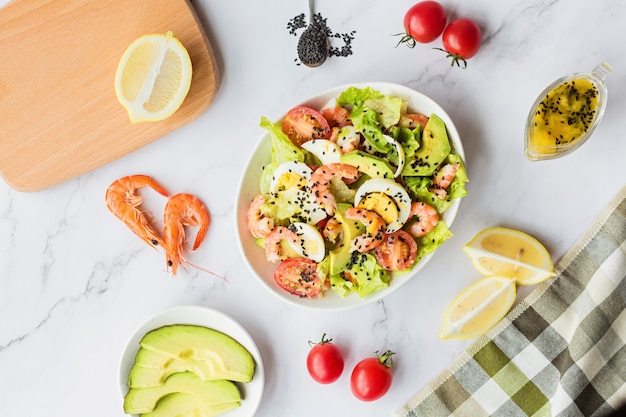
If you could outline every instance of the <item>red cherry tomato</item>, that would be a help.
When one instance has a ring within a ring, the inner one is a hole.
[[[332,339],[326,339],[324,333],[321,342],[315,344],[309,352],[307,358],[307,369],[312,378],[317,382],[323,384],[329,384],[338,380],[342,373],[344,368],[344,359],[340,350],[335,344],[331,343]]]
[[[404,19],[404,27],[406,32],[399,43],[405,43],[410,47],[414,47],[416,42],[423,43],[428,43],[433,41],[439,37],[443,31],[447,20],[446,12],[442,5],[435,1],[428,0],[420,2],[411,7],[406,13]]]
[[[304,258],[289,258],[282,261],[277,267],[274,272],[274,280],[282,289],[292,294],[302,297],[311,298],[317,296],[321,291],[323,284],[317,272],[317,265],[314,261]]]
[[[460,66],[459,60],[463,64],[463,68],[467,65],[466,60],[474,56],[478,51],[481,45],[482,39],[482,35],[479,26],[472,20],[468,18],[461,18],[452,22],[445,28],[442,39],[444,50],[448,53],[448,57],[452,58],[452,65]]]
[[[392,373],[391,371],[392,361],[391,357],[394,353],[388,350],[382,356],[367,358],[359,362],[355,367],[351,375],[350,387],[353,393],[357,398],[363,401],[373,401],[382,397],[390,388],[392,381]]]
[[[328,138],[330,135],[330,128],[326,119],[317,111],[305,106],[298,106],[289,111],[283,120],[281,126],[282,130],[296,146],[301,146],[302,143],[313,139]]]
[[[399,230],[390,234],[386,234],[381,244],[376,249],[375,255],[378,262],[384,269],[391,271],[395,270],[399,271],[407,269],[415,262],[417,254],[417,244],[410,234],[402,230]]]

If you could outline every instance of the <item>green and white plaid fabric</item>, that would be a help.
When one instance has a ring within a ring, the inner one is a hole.
[[[539,285],[495,328],[477,340],[438,377],[414,396],[395,416],[400,417],[486,417],[530,417],[551,416],[555,417],[606,416],[626,403],[626,188],[624,188],[586,234],[556,266],[557,276]]]

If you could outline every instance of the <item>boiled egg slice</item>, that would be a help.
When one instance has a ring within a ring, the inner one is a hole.
[[[320,111],[325,109],[338,107],[337,99],[335,98],[331,98],[330,100],[325,103],[322,107]]]
[[[313,139],[302,144],[301,147],[315,155],[320,161],[322,165],[327,165],[331,163],[338,163],[340,158],[341,152],[339,146],[335,143],[329,140],[325,139]]]
[[[383,136],[391,145],[395,150],[398,155],[398,164],[394,174],[395,179],[396,178],[401,175],[403,169],[405,164],[405,155],[404,150],[399,142],[391,136],[382,134]]]
[[[270,192],[275,195],[278,191],[296,187],[299,189],[305,189],[308,185],[310,179],[313,172],[307,165],[301,162],[294,161],[290,161],[280,164],[275,170],[270,185]]]
[[[301,256],[312,260],[319,263],[326,257],[324,240],[321,234],[316,227],[306,223],[298,222],[294,222],[288,227],[300,237],[299,242],[294,243],[290,241],[288,241],[293,250],[297,252]]]
[[[392,199],[397,208],[397,218],[388,222],[386,233],[392,233],[400,229],[406,222],[409,219],[412,201],[407,191],[399,184],[392,179],[380,178],[374,178],[364,182],[358,189],[355,195],[354,206],[358,207],[365,198],[370,194],[374,199],[377,194],[383,194]],[[386,218],[383,211],[385,207],[378,207],[374,204],[370,206],[375,211],[381,211],[381,217]]]

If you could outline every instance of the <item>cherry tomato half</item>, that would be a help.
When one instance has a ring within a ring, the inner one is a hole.
[[[321,291],[323,284],[317,272],[317,265],[314,261],[304,258],[289,258],[282,261],[277,267],[274,272],[274,280],[282,289],[292,294],[305,298],[311,298],[317,296]]]
[[[406,13],[404,19],[404,27],[406,32],[400,43],[405,43],[410,47],[415,47],[415,42],[424,43],[428,43],[433,41],[439,37],[443,31],[446,24],[447,18],[446,12],[442,5],[435,1],[428,0],[419,2],[410,8]]]
[[[342,373],[344,368],[344,359],[340,350],[335,344],[331,343],[332,339],[326,339],[324,334],[320,343],[315,343],[309,352],[307,358],[307,369],[312,378],[317,382],[323,384],[329,384],[338,380]]]
[[[390,234],[386,234],[381,244],[376,249],[375,255],[378,262],[384,269],[391,271],[399,271],[407,269],[415,262],[417,254],[417,245],[413,237],[402,229]]]
[[[445,28],[442,39],[444,50],[448,53],[448,57],[452,58],[452,65],[460,66],[459,61],[463,63],[463,68],[467,65],[466,60],[474,56],[478,51],[481,45],[482,39],[482,35],[479,26],[472,20],[468,18],[460,18],[452,22]]]
[[[330,132],[330,128],[326,119],[317,111],[305,106],[299,106],[290,110],[282,121],[281,127],[283,131],[295,145],[299,147],[303,143],[313,139],[329,138]]]
[[[382,356],[363,359],[355,367],[351,375],[350,387],[355,397],[363,401],[373,401],[382,397],[389,389],[392,383],[392,374],[391,370],[392,362],[391,356],[395,353],[387,350]]]

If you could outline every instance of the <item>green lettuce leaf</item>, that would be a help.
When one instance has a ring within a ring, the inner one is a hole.
[[[398,141],[404,150],[405,156],[405,160],[412,160],[417,150],[420,146],[420,142],[419,141],[421,132],[419,124],[417,127],[413,129],[395,126],[389,130],[389,135]],[[398,157],[395,151],[389,153],[387,157],[393,164],[398,165]]]
[[[355,87],[350,87],[341,94],[337,100],[338,104],[344,106],[349,106],[351,109],[350,119],[355,127],[364,137],[369,144],[378,152],[382,152],[387,153],[391,148],[383,136],[383,129],[387,129],[399,122],[404,103],[401,98],[390,96],[386,96],[379,92],[368,87],[364,89],[360,89]]]
[[[305,158],[303,151],[292,143],[285,133],[281,129],[280,124],[271,122],[268,118],[262,117],[261,119],[260,126],[269,132],[272,144],[271,149],[271,162],[277,165],[286,162],[293,161],[304,162]]]
[[[311,194],[295,187],[278,191],[270,195],[266,196],[266,202],[261,208],[263,214],[272,218],[279,224],[296,221],[310,223],[316,223],[319,219],[327,217],[322,207],[315,204]]]
[[[344,297],[352,290],[362,298],[381,289],[388,287],[390,279],[389,273],[378,264],[374,256],[366,253],[353,252],[353,258],[345,271],[350,273],[352,280],[345,280],[341,274],[330,275],[331,288]]]
[[[466,187],[468,180],[467,174],[461,158],[455,154],[450,154],[442,165],[449,164],[453,164],[459,162],[461,165],[454,178],[447,190],[447,196],[443,199],[439,198],[436,194],[430,191],[433,186],[432,177],[403,177],[404,184],[414,200],[416,199],[432,206],[440,213],[444,212],[450,207],[452,200],[466,196],[468,193]]]
[[[445,221],[442,219],[437,224],[433,230],[421,237],[416,239],[418,249],[416,263],[424,256],[436,250],[436,249],[453,235],[449,229]]]
[[[460,163],[460,167],[455,176],[453,180],[448,188],[448,194],[447,199],[452,200],[464,197],[468,194],[466,184],[469,180],[465,168],[464,164],[462,160],[458,155],[454,154],[450,154],[447,159],[447,163],[455,164],[456,163]]]

